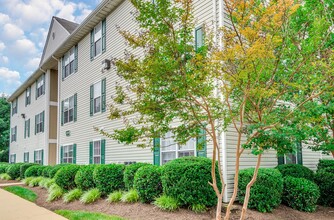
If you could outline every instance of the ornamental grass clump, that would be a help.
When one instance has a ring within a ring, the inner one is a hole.
[[[64,203],[69,203],[75,200],[79,200],[83,193],[84,192],[80,189],[74,189],[68,192],[63,195],[63,199]]]
[[[156,199],[153,204],[163,210],[168,211],[174,211],[178,209],[179,208],[179,204],[177,200],[172,197],[164,195],[161,196],[157,198]]]
[[[64,193],[61,187],[60,188],[57,184],[53,183],[55,184],[52,184],[48,190],[48,194],[49,193],[46,201],[49,202],[55,201],[56,200],[62,197],[63,193]]]
[[[101,196],[101,191],[100,193],[99,189],[95,188],[93,189],[92,189],[84,193],[83,194],[80,199],[80,202],[84,204],[89,204],[94,202],[98,200]]]
[[[39,186],[39,183],[45,178],[41,177],[37,177],[33,178],[29,183],[29,186],[32,187]]]
[[[122,191],[116,191],[114,192],[109,194],[107,200],[107,202],[111,203],[115,203],[120,202],[122,197],[123,193]]]
[[[127,203],[134,203],[138,201],[139,200],[139,196],[137,191],[135,189],[131,189],[130,191],[124,193],[121,198],[121,201]]]

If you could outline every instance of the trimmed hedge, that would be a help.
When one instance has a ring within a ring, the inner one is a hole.
[[[334,167],[326,167],[328,168],[321,169],[316,173],[315,177],[315,181],[319,187],[320,191],[320,197],[318,203],[322,205],[327,206],[334,207]]]
[[[20,178],[23,179],[25,178],[25,171],[30,167],[35,165],[37,164],[31,163],[24,163],[26,164],[22,164],[20,167]]]
[[[40,176],[43,176],[43,170],[47,167],[42,165],[38,168],[37,173],[37,174],[40,178]]]
[[[96,186],[94,182],[93,175],[94,170],[97,165],[88,165],[80,168],[76,174],[75,178],[75,182],[78,188],[82,190],[86,191],[90,189],[95,188]]]
[[[49,178],[49,173],[52,168],[53,170],[53,166],[48,165],[50,166],[45,166],[42,172],[42,176],[46,178]]]
[[[23,164],[21,163],[17,163],[15,164],[11,164],[11,165],[7,167],[6,173],[14,180],[20,177],[20,166]]]
[[[319,189],[318,187],[313,181],[302,178],[296,178],[289,176],[288,176],[284,178],[284,186],[282,199],[285,204],[292,208],[300,211],[313,212],[315,211],[317,202],[320,195]]]
[[[104,165],[98,166],[94,169],[93,176],[96,186],[100,191],[103,195],[107,195],[113,191],[122,190],[124,189],[124,184],[123,180],[124,174],[123,174],[125,167],[124,165],[120,164],[107,164],[109,165]]]
[[[276,168],[280,171],[283,176],[283,177],[290,176],[297,178],[304,178],[313,181],[314,179],[314,172],[308,168],[299,164],[281,164],[283,165],[278,165]]]
[[[319,170],[329,167],[334,167],[334,160],[324,159],[320,159],[318,164],[317,166],[317,170]]]
[[[9,164],[5,163],[1,164],[0,165],[0,174],[5,173],[6,173],[7,167],[10,166]]]
[[[161,196],[162,192],[161,173],[161,167],[156,166],[152,165],[147,165],[139,168],[135,174],[134,179],[134,189],[136,189],[139,195],[139,200],[144,203],[149,203],[153,201],[160,196]]]
[[[283,189],[283,180],[282,175],[277,169],[267,168],[260,168],[258,172],[257,179],[251,188],[250,192],[250,196],[249,200],[248,207],[252,209],[255,209],[261,212],[271,212],[272,210],[280,205]],[[238,197],[241,204],[244,202],[246,192],[246,188],[247,184],[251,181],[254,172],[254,168],[240,170],[239,175],[239,188]]]
[[[61,169],[62,167],[67,166],[72,164],[58,164],[54,166],[53,165],[52,169],[49,170],[49,178],[54,178],[55,174],[56,176],[57,171]]]
[[[161,177],[164,195],[175,198],[181,206],[190,206],[196,204],[202,204],[208,207],[211,207],[217,204],[217,199],[213,188],[207,183],[212,181],[211,174],[211,160],[207,158],[201,157],[182,157],[169,162],[165,164],[162,168],[162,177]],[[218,180],[219,176],[217,163],[216,166],[216,175]],[[218,185],[220,183],[217,179]]]
[[[75,180],[75,176],[77,172],[80,168],[80,166],[78,165],[70,164],[72,165],[64,166],[60,169],[59,169],[54,177],[55,179],[55,183],[64,190],[66,191],[69,190],[76,188]]]
[[[124,181],[126,189],[130,189],[133,188],[134,181],[134,177],[137,170],[142,167],[145,166],[150,165],[147,163],[135,163],[133,164],[128,165],[125,167],[124,176]]]
[[[26,177],[24,178],[31,177],[36,177],[38,176],[38,172],[39,168],[41,165],[34,165],[30,167],[25,171],[24,176]]]

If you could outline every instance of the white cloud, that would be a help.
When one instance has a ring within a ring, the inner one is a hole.
[[[74,3],[70,3],[66,5],[65,4],[57,14],[56,16],[62,18],[66,19],[70,21],[74,21],[75,18],[74,13],[76,9],[76,5]]]
[[[9,40],[13,40],[22,38],[24,35],[24,34],[23,30],[16,25],[14,24],[8,23],[4,25],[3,29],[4,33],[3,32],[4,37],[8,39]]]
[[[18,39],[20,40],[16,40],[15,44],[13,45],[14,53],[21,56],[24,56],[28,54],[35,54],[37,51],[35,45],[31,40],[27,39]]]
[[[0,67],[0,77],[1,81],[6,83],[10,85],[15,85],[17,86],[21,84],[20,79],[20,73],[16,71],[11,70],[5,67]]]
[[[0,13],[0,24],[4,24],[9,22],[10,21],[10,17],[6,14]]]
[[[4,43],[0,41],[0,51],[4,50],[6,47]]]
[[[30,70],[34,70],[38,67],[40,62],[40,58],[36,57],[31,59],[30,59],[25,66],[27,68]]]
[[[4,64],[8,64],[9,62],[9,58],[6,56],[4,56],[0,55],[0,65],[1,63]]]

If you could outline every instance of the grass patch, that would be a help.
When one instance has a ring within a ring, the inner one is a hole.
[[[122,191],[116,191],[110,194],[109,195],[107,199],[107,202],[112,203],[120,202],[122,197],[123,193]]]
[[[9,186],[4,188],[5,190],[14,194],[22,198],[32,202],[35,202],[37,198],[37,194],[31,190],[23,187],[17,186]]]
[[[97,188],[93,188],[95,189],[92,189],[86,192],[81,196],[80,201],[81,203],[85,204],[89,204],[94,202],[100,198],[101,197],[101,193]]]
[[[155,200],[154,205],[155,205],[161,209],[167,211],[174,211],[178,209],[179,207],[179,205],[177,201],[173,198],[168,196],[163,195],[161,196]]]
[[[70,191],[65,194],[64,193],[63,199],[64,203],[68,203],[73,201],[76,200],[80,199],[80,197],[81,197],[83,193],[81,189],[74,189]]]
[[[139,196],[137,191],[133,189],[131,189],[131,190],[127,192],[122,195],[121,200],[122,202],[131,203],[137,202],[139,200]]]
[[[60,215],[70,220],[124,220],[123,218],[115,216],[108,215],[100,213],[90,212],[81,211],[63,210],[56,210],[55,212]]]

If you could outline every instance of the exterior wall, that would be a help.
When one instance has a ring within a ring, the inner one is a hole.
[[[48,151],[49,152],[48,157],[48,164],[50,165],[54,165],[56,164],[57,154],[56,156],[57,152],[57,144],[55,143],[51,143],[53,144],[49,144]]]
[[[58,100],[58,72],[55,70],[51,70],[50,81],[50,101],[53,102],[57,102]]]

